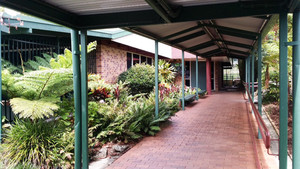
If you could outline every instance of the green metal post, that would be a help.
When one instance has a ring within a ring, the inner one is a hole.
[[[248,57],[244,60],[245,64],[245,83],[247,84],[246,87],[247,89],[248,81],[248,58],[250,57]],[[247,95],[247,91],[245,91],[245,95]]]
[[[295,45],[294,47],[293,45],[293,100],[294,98],[293,105],[293,156],[293,168],[295,169],[300,166],[300,114],[300,104],[299,106],[300,98],[300,47],[299,45]],[[300,41],[300,11],[295,11],[293,14],[293,41],[295,42]]]
[[[287,20],[287,14],[286,12],[282,12],[281,14],[280,12],[280,20],[279,27],[280,31],[279,34],[280,40],[279,55],[279,68],[280,72],[279,76],[280,80],[280,88],[279,86],[280,92],[280,102],[279,104],[280,108],[279,113],[280,117],[279,121],[280,125],[280,131],[279,152],[279,165],[280,169],[287,169],[287,154],[288,132],[288,81],[288,72],[287,47],[284,42],[287,42],[287,31],[288,27]]]
[[[196,57],[196,100],[200,99],[199,98],[198,93],[198,87],[199,89],[198,82],[198,54]]]
[[[184,63],[184,52],[182,49],[182,103],[181,101],[182,106],[182,110],[186,109],[185,108],[185,104],[184,106],[185,102],[184,100],[185,94],[185,82],[184,67],[185,69],[184,65],[185,61]]]
[[[254,64],[255,55],[253,53],[251,59],[252,59],[251,66],[251,87],[252,99],[254,102],[254,66],[255,62]],[[253,109],[252,112],[253,114]]]
[[[249,93],[250,95],[250,66],[251,54],[248,58],[248,67],[247,65],[248,71],[248,77],[247,75],[248,79],[248,87]],[[247,96],[249,97],[251,96]]]
[[[88,169],[89,160],[88,155],[88,93],[88,80],[87,75],[88,77],[87,68],[87,31],[85,30],[81,30],[81,35],[80,33],[81,41],[80,39],[81,47],[81,95],[82,121],[82,168],[84,169]]]
[[[81,83],[80,70],[80,56],[78,38],[79,35],[77,30],[72,29],[71,32],[72,55],[73,63],[73,77],[74,93],[75,113],[75,169],[80,169],[81,167],[81,157],[82,153],[81,151],[82,147],[81,142],[82,142],[81,133],[81,86],[80,81]]]
[[[0,100],[2,104],[2,65],[1,59],[2,61],[2,56],[1,45],[0,47]],[[0,105],[0,145],[2,141],[2,105],[1,103]],[[1,44],[2,34],[1,36],[2,31],[1,33],[2,28],[1,27],[2,27],[0,24],[0,44]]]
[[[159,80],[158,77],[159,70],[158,69],[158,42],[156,39],[155,44],[155,117],[158,118],[159,110],[159,94],[158,89],[159,91],[158,80]]]
[[[261,33],[258,37],[258,110],[261,116],[262,114],[262,94],[261,96],[262,83],[261,79],[262,77],[261,73],[262,71],[262,55],[261,51],[262,43]],[[262,138],[260,130],[258,128],[258,139],[261,139]]]

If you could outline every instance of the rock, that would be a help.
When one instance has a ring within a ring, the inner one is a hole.
[[[115,145],[111,148],[116,152],[123,152],[130,146],[126,145]]]
[[[107,157],[107,153],[108,151],[107,147],[102,147],[99,151],[95,157],[97,159],[102,159]]]

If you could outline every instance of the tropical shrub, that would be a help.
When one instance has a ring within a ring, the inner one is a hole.
[[[162,82],[165,83],[171,83],[173,82],[175,77],[176,71],[175,67],[171,66],[171,63],[168,62],[164,60],[159,60],[159,64],[158,65],[160,77]]]
[[[146,64],[136,64],[136,65],[127,70],[127,74],[125,82],[128,83],[128,86],[130,90],[130,93],[133,95],[140,93],[145,93],[149,94],[153,89],[155,85],[155,71],[154,67]]]
[[[111,85],[105,83],[104,79],[102,79],[100,75],[96,74],[91,74],[88,76],[88,80],[89,96],[89,100],[96,101],[104,100],[110,97],[111,97],[110,93],[112,89]]]

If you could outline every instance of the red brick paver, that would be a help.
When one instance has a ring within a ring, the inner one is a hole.
[[[199,99],[192,107],[187,107],[185,111],[179,111],[166,126],[154,137],[147,137],[113,163],[109,168],[122,169],[148,168],[159,169],[166,169],[170,168],[175,169],[188,168],[207,169],[256,169],[255,158],[250,134],[250,130],[247,117],[245,100],[240,92],[224,93],[216,93],[204,99]]]

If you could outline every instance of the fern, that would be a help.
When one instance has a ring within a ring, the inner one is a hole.
[[[29,118],[33,120],[37,119],[41,119],[45,117],[49,117],[54,115],[54,111],[58,110],[59,107],[54,103],[47,100],[39,99],[41,100],[29,100],[22,98],[15,98],[10,100],[11,107],[15,114],[19,115],[20,118]]]
[[[12,107],[13,112],[18,115],[22,118],[31,118],[32,120],[52,116],[59,107],[56,103],[59,102],[60,96],[61,96],[73,90],[72,69],[44,69],[46,70],[41,70],[29,72],[25,72],[23,76],[16,78],[16,82],[13,87],[19,91],[19,97],[10,100]]]

